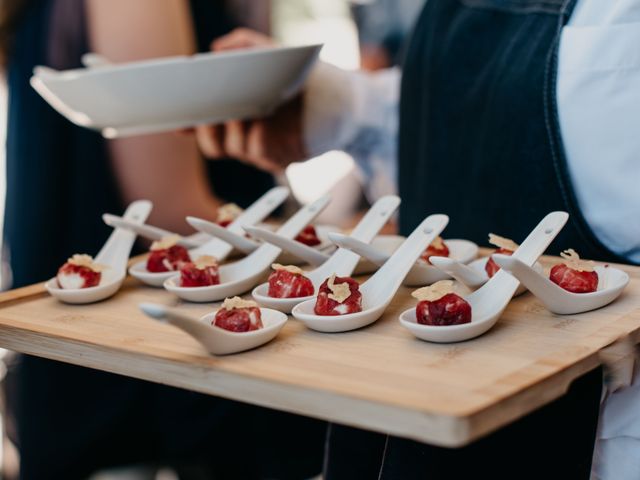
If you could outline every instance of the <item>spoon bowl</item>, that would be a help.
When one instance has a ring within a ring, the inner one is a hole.
[[[629,274],[617,268],[597,266],[595,270],[598,275],[598,290],[590,293],[575,293],[567,291],[553,282],[541,272],[533,269],[519,260],[503,255],[493,255],[494,261],[502,268],[518,279],[525,286],[544,304],[547,309],[556,314],[577,314],[597,309],[605,306],[617,299],[629,282]]]
[[[345,235],[334,233],[328,236],[334,243],[340,247],[350,249],[375,264],[379,266],[385,263],[388,259],[390,254],[375,247],[356,240],[352,239]],[[450,278],[448,274],[420,259],[415,262],[402,283],[406,286],[420,286],[429,285],[438,281]],[[467,240],[452,239],[444,241],[450,251],[450,258],[463,264],[468,263],[476,257],[478,252],[478,246],[474,243]]]
[[[196,340],[212,355],[225,355],[237,353],[253,349],[263,345],[274,339],[285,325],[288,319],[285,314],[270,309],[260,308],[263,328],[249,332],[231,332],[212,325],[216,312],[205,315],[199,319],[190,317],[175,309],[156,304],[145,303],[140,305],[140,309],[148,316],[156,320],[170,324],[182,330]]]
[[[94,287],[75,289],[64,289],[59,286],[56,276],[46,282],[45,287],[50,294],[62,302],[72,304],[85,304],[97,302],[113,296],[119,289],[126,277],[126,268],[130,253],[136,238],[136,234],[126,229],[116,228],[112,233],[103,247],[95,258],[95,262],[108,267],[102,273],[101,283]],[[152,209],[152,202],[141,200],[132,203],[126,210],[123,218],[131,222],[144,223]]]
[[[314,313],[315,299],[308,300],[295,306],[292,312],[295,317],[304,323],[307,327],[317,331],[329,333],[347,331],[363,327],[376,321],[383,313],[392,300],[405,277],[426,247],[442,232],[448,223],[449,219],[446,215],[431,215],[424,220],[374,275],[361,285],[362,303],[362,312],[336,316],[318,315]]]
[[[164,288],[175,294],[183,300],[195,302],[211,302],[221,300],[225,298],[245,293],[257,284],[267,273],[271,265],[281,253],[281,249],[269,244],[263,244],[251,254],[241,260],[223,265],[219,267],[220,284],[200,287],[181,287],[180,282],[180,274],[175,274],[164,282]],[[277,230],[281,235],[293,238],[327,206],[330,200],[330,196],[326,195],[302,208]]]
[[[489,278],[486,272],[485,267],[490,257],[485,257],[477,259],[466,265],[451,258],[443,257],[432,257],[431,260],[434,266],[464,285],[472,289],[478,288],[488,282]],[[526,287],[520,283],[514,295],[519,296],[527,291]],[[532,268],[542,273],[543,269],[542,265],[537,261]]]
[[[377,201],[363,217],[353,230],[349,237],[366,243],[372,241],[401,203],[399,197],[391,195],[383,197]],[[340,248],[333,253],[321,266],[304,274],[311,281],[314,287],[314,292],[318,292],[322,283],[334,273],[338,276],[350,276],[358,264],[360,257],[356,254],[348,250]],[[269,283],[263,283],[255,288],[252,293],[253,298],[261,305],[289,314],[297,304],[313,299],[315,295],[293,298],[275,298],[268,295]]]
[[[463,297],[472,307],[472,319],[470,323],[446,326],[435,326],[419,324],[416,319],[415,307],[408,309],[401,314],[399,318],[400,323],[419,339],[439,343],[459,342],[471,339],[483,334],[492,328],[499,319],[514,295],[519,285],[519,281],[504,270],[500,270],[480,288],[472,293]],[[552,212],[545,217],[527,237],[510,258],[516,258],[527,264],[533,265],[561,230],[568,219],[568,214],[564,212]]]

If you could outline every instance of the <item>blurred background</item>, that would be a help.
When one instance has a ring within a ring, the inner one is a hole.
[[[281,43],[287,45],[324,43],[321,58],[325,61],[347,69],[363,68],[369,70],[376,70],[400,64],[405,40],[424,0],[228,0],[225,6],[235,23],[259,30],[272,36]],[[289,166],[285,172],[277,178],[277,183],[288,184],[298,202],[307,203],[330,191],[334,200],[318,221],[343,226],[349,224],[354,216],[374,198],[368,198],[362,174],[351,157],[345,153],[335,151],[305,162]],[[152,480],[167,480],[180,478],[175,472],[160,466],[128,466],[122,469],[99,472],[90,478],[94,480]],[[14,436],[11,419],[3,415],[0,420],[5,432],[3,446],[0,452],[3,478],[10,480],[18,478],[18,454],[10,439]],[[0,91],[0,137],[5,144],[7,110],[7,88],[3,80]],[[6,186],[5,148],[0,150],[0,201],[4,202]],[[5,263],[0,273],[4,287],[11,285],[11,276]],[[4,363],[0,367],[0,374],[3,378],[12,357],[3,352]],[[0,206],[0,215],[4,215],[5,203]],[[0,0],[1,4],[15,0]]]

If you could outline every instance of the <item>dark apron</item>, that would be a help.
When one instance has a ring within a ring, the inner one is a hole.
[[[10,408],[15,417],[23,480],[59,479],[72,480],[88,477],[95,469],[117,465],[145,463],[209,469],[219,478],[256,478],[294,475],[312,477],[321,467],[324,424],[186,391],[31,356],[20,356],[16,368],[11,368],[7,383]],[[7,194],[4,238],[10,248],[15,287],[41,281],[53,275],[61,263],[73,252],[96,253],[111,232],[100,219],[103,212],[120,213],[123,209],[103,138],[98,133],[73,125],[52,109],[28,84],[35,65],[47,65],[61,69],[79,66],[80,56],[88,50],[83,11],[84,0],[32,0],[20,23],[8,69]],[[224,199],[246,205],[274,184],[271,176],[234,161],[207,162],[215,191]],[[221,1],[195,0],[191,2],[201,50],[208,49],[209,42],[232,27],[225,19]],[[54,25],[62,37],[59,49],[51,49]],[[292,455],[288,462],[280,462],[275,447]],[[258,444],[268,436],[270,445]],[[229,185],[241,185],[243,189],[234,189]]]
[[[587,257],[611,261],[619,259],[595,238],[579,210],[568,173],[560,134],[556,104],[557,53],[561,29],[571,14],[575,2],[571,0],[428,0],[416,27],[407,54],[403,71],[399,143],[399,171],[400,193],[403,200],[400,216],[401,231],[407,235],[426,215],[436,212],[450,214],[451,220],[445,235],[450,238],[467,238],[485,245],[490,231],[521,241],[550,210],[567,210],[572,218],[549,252],[555,253],[571,246]],[[576,381],[565,396],[487,437],[461,449],[447,449],[333,425],[330,431],[326,479],[331,480],[357,478],[413,480],[468,479],[588,479],[597,424],[601,389],[601,373],[598,368]]]
[[[555,209],[570,212],[570,221],[548,252],[557,255],[562,249],[575,248],[583,257],[607,261],[626,261],[611,252],[594,235],[579,209],[567,167],[559,126],[556,96],[557,61],[560,32],[571,13],[574,1],[568,0],[429,0],[416,29],[406,58],[402,88],[399,147],[399,182],[403,203],[400,217],[401,229],[406,234],[430,212],[449,213],[451,220],[445,235],[451,238],[466,238],[485,245],[490,231],[520,242],[545,214]]]

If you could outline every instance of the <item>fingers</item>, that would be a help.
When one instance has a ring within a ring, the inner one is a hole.
[[[273,40],[269,37],[258,32],[245,28],[237,28],[230,33],[215,40],[211,43],[211,51],[219,51],[249,48],[263,46],[270,46],[274,45]]]
[[[249,128],[249,124],[241,121],[230,121],[225,124],[224,129],[224,149],[227,155],[234,158],[242,160],[247,158],[246,144],[247,134],[247,129]]]
[[[220,158],[225,156],[225,152],[223,147],[224,143],[224,125],[201,125],[196,127],[196,137],[199,147],[206,158]]]

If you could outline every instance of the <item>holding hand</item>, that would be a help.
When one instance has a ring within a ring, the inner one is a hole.
[[[300,95],[279,107],[272,115],[261,119],[241,121],[230,121],[225,124],[198,126],[196,132],[198,143],[204,155],[210,158],[233,157],[267,171],[277,173],[293,162],[307,159],[303,137],[303,99]],[[274,46],[275,44],[271,38],[249,29],[239,28],[226,35],[213,41],[211,47],[213,51],[219,51]]]

